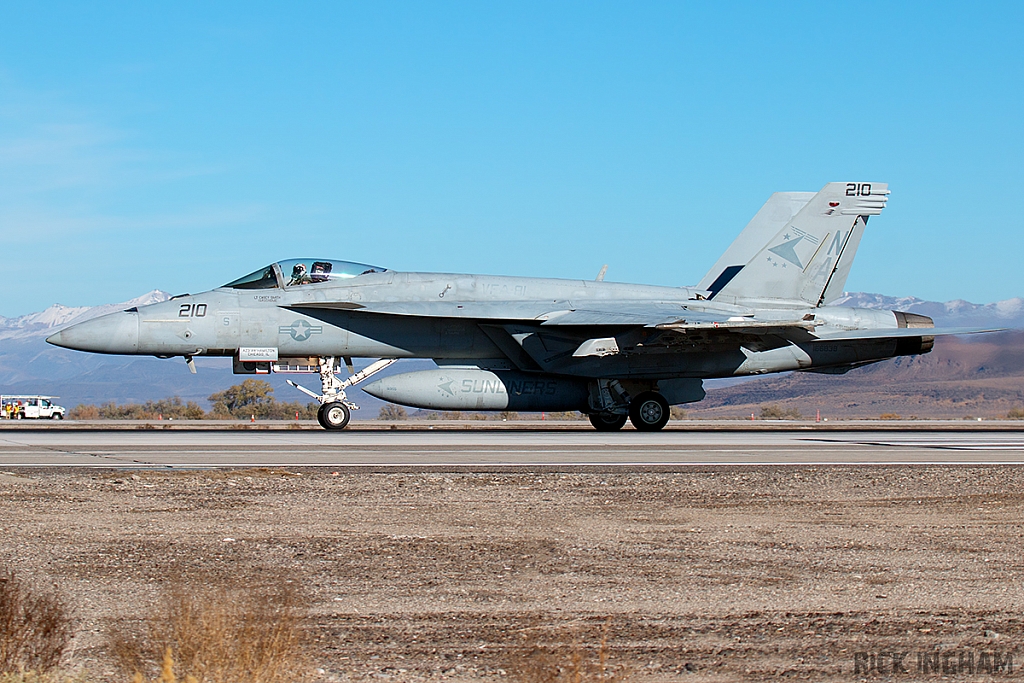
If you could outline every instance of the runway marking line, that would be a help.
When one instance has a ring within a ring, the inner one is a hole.
[[[106,464],[86,464],[1,463],[6,468],[41,469],[45,468],[92,469],[106,468],[141,469],[240,469],[257,468],[356,469],[430,469],[445,468],[462,469],[481,468],[529,469],[574,468],[652,468],[749,467],[870,467],[917,466],[1024,466],[1024,461],[1001,461],[997,460],[961,461],[807,461],[793,462],[753,461],[659,462],[541,462],[523,463],[519,462],[433,463],[298,463],[294,462],[222,463],[190,463],[186,464],[148,463],[136,461]]]

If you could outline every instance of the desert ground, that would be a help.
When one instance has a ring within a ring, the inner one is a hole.
[[[883,677],[893,652],[907,654],[897,661],[915,678],[922,654],[948,653],[945,663],[1011,654],[1015,673],[1024,661],[1024,560],[1021,555],[1024,467],[1003,466],[880,466],[695,467],[627,471],[622,468],[450,471],[333,471],[329,468],[184,471],[92,469],[20,469],[0,474],[0,553],[13,570],[39,584],[56,583],[68,594],[76,613],[76,637],[69,665],[106,680],[116,671],[105,641],[111,627],[154,613],[162,587],[177,582],[238,587],[290,582],[309,599],[313,678],[325,680],[514,680],[522,662],[539,651],[595,649],[604,638],[610,669],[635,681],[836,680]],[[884,673],[857,671],[879,662]]]

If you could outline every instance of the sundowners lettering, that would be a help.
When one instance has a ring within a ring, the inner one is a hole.
[[[557,381],[551,380],[530,380],[508,381],[507,384],[498,379],[489,380],[481,379],[467,379],[461,381],[461,389],[462,393],[485,394],[502,394],[509,393],[515,395],[556,395],[558,386]]]
[[[496,379],[493,380],[467,379],[462,380],[462,392],[467,393],[474,393],[478,394],[482,393],[495,394],[505,393],[505,388],[501,381]]]
[[[524,380],[509,382],[508,389],[510,393],[517,395],[555,395],[557,392],[557,382],[552,380]]]

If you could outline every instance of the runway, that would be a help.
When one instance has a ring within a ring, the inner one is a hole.
[[[292,467],[369,468],[412,470],[423,468],[570,468],[593,467],[617,469],[687,467],[705,465],[1013,465],[1024,464],[1024,431],[838,431],[667,431],[651,434],[628,431],[611,434],[582,430],[429,431],[348,431],[337,433],[283,429],[274,431],[105,431],[41,430],[0,432],[0,468],[45,467],[186,468]]]

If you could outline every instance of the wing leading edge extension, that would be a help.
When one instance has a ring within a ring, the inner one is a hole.
[[[816,325],[812,320],[802,318],[779,320],[756,320],[749,316],[737,316],[726,313],[690,309],[687,305],[677,302],[657,302],[611,301],[589,302],[578,307],[569,301],[556,302],[404,302],[364,305],[346,302],[301,304],[287,307],[298,312],[304,309],[349,311],[354,313],[393,316],[426,317],[472,319],[487,322],[539,323],[543,327],[582,327],[586,326],[633,327],[654,327],[673,330],[694,329],[746,330],[785,328],[789,327],[810,330]]]

